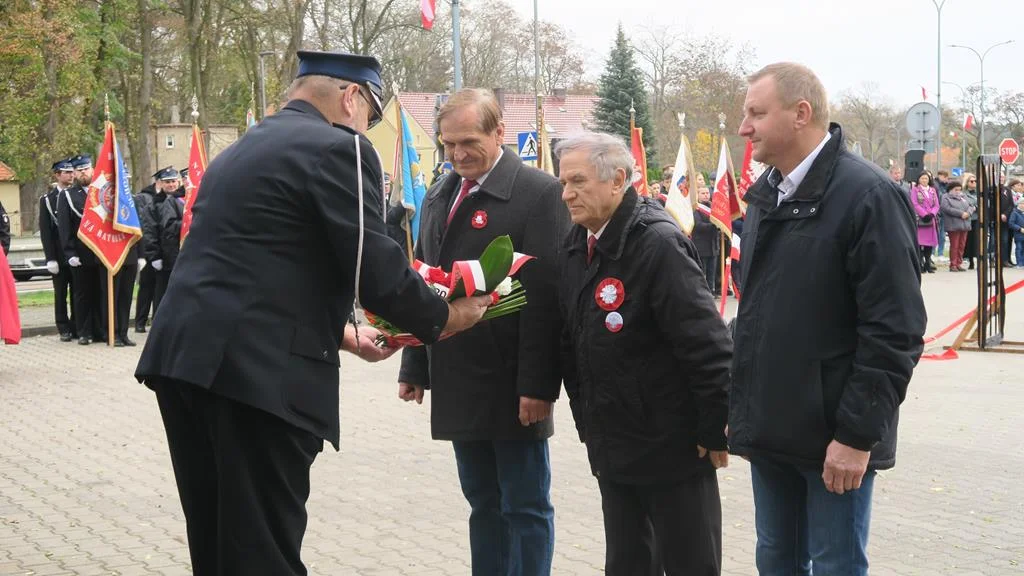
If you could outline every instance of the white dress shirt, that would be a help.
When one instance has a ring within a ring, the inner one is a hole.
[[[499,148],[499,153],[492,166],[486,173],[476,180],[477,184],[468,190],[467,197],[477,192],[501,159],[504,152],[503,148]],[[455,197],[452,201],[452,204],[449,208],[449,216],[455,208],[455,203],[458,196],[457,192]],[[459,185],[461,190],[462,183],[467,179],[461,178]]]
[[[779,192],[777,204],[779,205],[793,195],[809,171],[812,164],[831,137],[830,133],[826,131],[825,136],[815,149],[799,164],[787,175],[783,179],[778,186]],[[773,167],[772,170],[778,172],[778,169]]]

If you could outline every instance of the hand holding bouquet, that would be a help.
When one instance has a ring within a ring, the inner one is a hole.
[[[454,262],[450,274],[437,267],[431,267],[419,261],[414,262],[414,267],[424,280],[444,299],[449,302],[459,298],[490,294],[492,303],[483,316],[484,321],[519,312],[526,304],[526,293],[520,282],[512,278],[524,264],[534,257],[514,252],[511,239],[506,235],[495,238],[477,260]],[[377,344],[389,347],[423,345],[415,336],[404,332],[397,327],[367,311],[366,316],[371,325],[382,332]],[[442,335],[442,339],[452,335],[447,333]]]

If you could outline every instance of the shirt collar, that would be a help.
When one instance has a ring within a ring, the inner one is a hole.
[[[815,160],[831,137],[830,132],[826,131],[825,136],[817,146],[810,154],[787,175],[783,179],[778,185],[779,191],[779,202],[793,194],[805,178]],[[779,170],[773,167],[774,172]]]
[[[601,236],[607,227],[611,220],[609,219],[596,233],[588,231],[587,235],[589,240],[590,237],[595,237],[599,240]]]
[[[474,188],[474,190],[480,188],[486,180],[493,171],[500,161],[504,151],[503,147],[499,147],[499,153],[492,166],[487,172],[480,177],[476,179],[477,184]]]

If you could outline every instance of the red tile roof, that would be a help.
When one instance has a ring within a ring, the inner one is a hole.
[[[9,166],[2,162],[0,162],[0,181],[14,181],[18,179],[15,173]]]
[[[593,124],[593,113],[598,100],[597,96],[568,95],[563,97],[545,96],[543,101],[545,121],[549,129],[549,137],[556,140],[587,129]],[[505,144],[517,146],[519,133],[535,130],[536,110],[535,98],[527,94],[505,94],[503,115],[505,124]],[[403,93],[398,96],[403,107],[428,133],[432,131],[437,93]]]

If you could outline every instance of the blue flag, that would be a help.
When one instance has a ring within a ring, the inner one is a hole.
[[[115,138],[114,142],[116,183],[115,216],[113,227],[117,231],[127,232],[137,236],[142,236],[140,223],[127,174],[119,147]]]
[[[418,153],[415,148],[413,136],[403,109],[401,113],[402,147],[402,170],[401,181],[402,203],[409,215],[410,229],[413,242],[417,242],[420,219],[420,211],[426,192],[425,177],[421,168]]]

